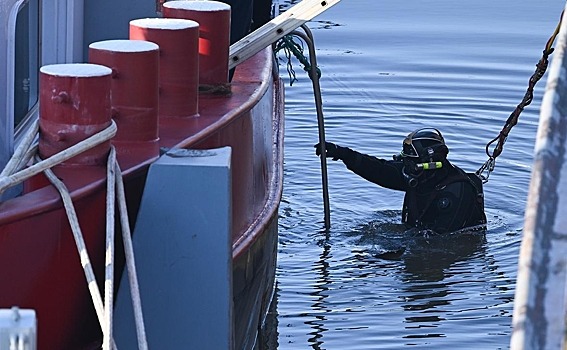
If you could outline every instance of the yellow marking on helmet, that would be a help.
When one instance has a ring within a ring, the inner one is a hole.
[[[442,168],[442,162],[438,161],[439,162],[435,162],[423,163],[417,164],[417,167],[425,170],[436,169]]]

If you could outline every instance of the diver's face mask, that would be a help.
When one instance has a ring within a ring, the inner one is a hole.
[[[443,163],[439,161],[424,162],[418,157],[411,157],[403,156],[403,151],[398,160],[400,157],[404,165],[402,171],[405,179],[410,187],[416,187],[420,181],[424,181],[431,177],[426,174],[433,175],[433,173],[428,173],[432,170],[440,169]]]
[[[394,155],[394,160],[400,160],[404,163],[403,174],[410,187],[415,187],[423,177],[425,171],[441,169],[443,162],[435,159],[440,159],[440,153],[443,152],[442,159],[446,156],[447,150],[440,132],[436,129],[421,129],[412,133],[404,139],[402,151],[399,155]]]

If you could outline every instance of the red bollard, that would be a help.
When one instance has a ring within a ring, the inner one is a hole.
[[[56,64],[40,67],[40,109],[39,113],[40,117],[39,155],[44,159],[49,157],[107,128],[111,123],[110,87],[112,69],[100,65],[90,64]],[[107,158],[110,148],[110,141],[107,141],[66,161],[61,165],[106,165]]]
[[[198,63],[199,57],[198,52],[199,26],[197,22],[183,19],[157,18],[149,18],[130,21],[130,40],[145,40],[156,43],[160,47],[159,98],[159,117],[189,117],[198,115],[198,82],[199,78]]]
[[[230,31],[231,7],[227,4],[216,1],[170,1],[163,4],[163,13],[164,17],[189,19],[199,23],[199,82],[202,91],[213,90],[217,87],[222,87],[228,85],[228,64],[230,41]]]
[[[159,94],[158,85],[159,63],[159,47],[154,43],[138,40],[109,40],[92,43],[89,47],[89,62],[104,65],[112,69],[111,94],[112,115],[117,125],[118,130],[113,142],[143,142],[158,143],[158,114]]]

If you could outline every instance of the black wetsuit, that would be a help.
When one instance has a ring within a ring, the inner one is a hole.
[[[468,174],[448,161],[444,160],[442,168],[434,170],[426,170],[418,180],[417,186],[411,188],[403,172],[403,161],[386,160],[363,154],[347,148],[341,151],[341,159],[350,170],[367,180],[386,188],[405,191],[404,203],[402,213],[402,222],[412,225],[421,229],[429,229],[437,233],[444,233],[453,232],[464,228],[486,224],[482,187],[482,183],[475,174]]]

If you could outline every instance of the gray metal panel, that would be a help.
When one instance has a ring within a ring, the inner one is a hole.
[[[14,96],[14,45],[15,21],[18,11],[23,5],[23,1],[19,0],[4,0],[0,2],[0,86],[2,86],[0,93],[0,168],[3,169],[11,156],[13,150]]]
[[[525,218],[525,222],[519,262],[513,319],[512,349],[565,349],[566,322],[567,237],[567,57],[566,53],[567,37],[567,22],[564,16],[555,52],[552,57],[545,94],[542,103],[538,133],[535,148],[535,157]]]
[[[129,22],[133,19],[152,17],[156,17],[156,0],[84,0],[84,60],[88,61],[88,46],[93,42],[112,39],[128,39],[129,35]]]
[[[230,147],[220,149],[197,151],[182,150],[164,155],[150,168],[133,237],[134,247],[149,349],[232,349],[232,276],[231,219],[231,196]],[[131,302],[127,280],[123,278],[116,302],[114,332],[118,348],[129,349],[135,348],[136,340]]]

